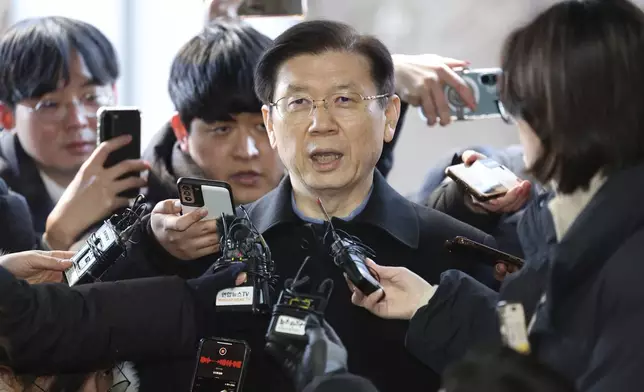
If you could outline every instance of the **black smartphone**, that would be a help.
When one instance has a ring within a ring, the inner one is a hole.
[[[134,107],[100,107],[97,114],[98,120],[98,135],[99,143],[127,134],[132,136],[132,140],[129,144],[110,154],[105,162],[104,167],[111,167],[125,160],[134,159],[140,159],[141,153],[141,114],[139,109]],[[137,197],[140,191],[137,187],[120,193],[121,197],[133,198]],[[121,177],[139,176],[140,172],[130,172]]]
[[[473,259],[483,262],[493,267],[498,263],[501,262],[514,266],[521,269],[525,263],[523,259],[498,250],[477,242],[465,237],[459,236],[445,242],[445,246],[450,252],[459,253],[469,256]]]
[[[489,158],[485,158],[476,161],[470,165],[460,164],[447,167],[444,173],[449,177],[463,187],[473,196],[478,200],[482,202],[503,196],[513,187],[519,184],[520,180],[514,173],[504,166],[494,160]]]
[[[182,214],[186,214],[199,208],[204,207],[208,210],[208,214],[204,220],[220,218],[222,213],[226,215],[235,215],[235,210],[233,201],[232,188],[227,182],[194,178],[182,177],[177,180],[177,185],[182,208]]]
[[[235,340],[223,338],[205,338],[200,341],[197,358],[197,362],[192,384],[191,392],[237,392],[242,391],[246,369],[250,354],[250,346],[244,341]]]
[[[304,13],[303,0],[244,0],[238,10],[238,15],[242,16],[282,16],[303,15]]]

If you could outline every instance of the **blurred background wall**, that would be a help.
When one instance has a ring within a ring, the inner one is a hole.
[[[166,90],[166,83],[172,58],[181,45],[201,28],[204,18],[203,1],[196,0],[0,0],[0,11],[10,6],[9,20],[14,21],[28,17],[48,15],[63,15],[84,20],[97,26],[112,40],[118,52],[123,72],[118,87],[120,104],[140,106],[143,112],[144,144],[169,119],[173,109]],[[348,22],[362,32],[375,34],[385,42],[392,52],[413,54],[434,53],[470,61],[473,67],[498,66],[498,53],[503,39],[510,30],[542,8],[557,0],[307,0],[308,18],[326,18]],[[425,126],[415,109],[409,112],[396,154],[394,168],[389,180],[403,195],[413,191],[418,187],[425,170],[438,158],[458,148],[476,144],[505,145],[517,142],[515,130],[497,119],[455,124],[445,128]],[[273,37],[298,20],[285,18],[253,19],[251,23],[268,35]]]

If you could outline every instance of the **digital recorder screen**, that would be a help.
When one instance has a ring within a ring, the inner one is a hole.
[[[196,373],[192,388],[192,392],[236,392],[240,390],[246,352],[246,347],[244,343],[221,340],[208,339],[203,342],[199,353]]]

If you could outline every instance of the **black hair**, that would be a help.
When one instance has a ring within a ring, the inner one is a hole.
[[[300,23],[288,29],[275,39],[274,43],[264,54],[258,64],[255,75],[255,89],[260,99],[266,104],[273,102],[276,79],[277,74],[282,64],[288,60],[299,55],[308,54],[319,54],[329,51],[344,51],[364,55],[370,63],[370,71],[378,94],[394,94],[394,67],[390,52],[383,43],[373,36],[359,34],[356,30],[346,24],[338,22],[318,20]],[[386,100],[380,100],[381,106],[385,104]]]
[[[570,382],[554,371],[538,362],[532,357],[518,353],[510,348],[504,347],[496,349],[482,348],[471,351],[461,360],[448,367],[443,374],[443,387],[446,392],[574,392],[575,388]]]
[[[644,89],[644,12],[627,0],[588,0],[584,1],[566,1],[552,6],[528,24],[513,32],[507,39],[502,52],[502,66],[504,70],[501,86],[501,99],[508,112],[526,121],[542,143],[542,151],[529,170],[542,184],[554,179],[559,192],[564,194],[587,188],[593,176],[600,172],[606,175],[644,162]]]
[[[253,71],[263,51],[271,44],[272,40],[241,21],[215,19],[206,26],[201,33],[194,37],[181,48],[172,64],[168,85],[169,95],[185,127],[189,129],[192,120],[197,118],[209,123],[216,121],[232,121],[231,114],[246,113],[260,113],[262,104],[256,97],[253,87]]]
[[[115,51],[109,40],[96,27],[78,20],[56,16],[27,19],[19,22],[10,27],[0,38],[0,102],[12,107],[24,99],[36,98],[56,90],[61,80],[68,83],[70,75],[69,71],[72,52],[76,51],[86,64],[92,79],[92,83],[98,85],[107,85],[115,82],[119,75],[119,66]]]

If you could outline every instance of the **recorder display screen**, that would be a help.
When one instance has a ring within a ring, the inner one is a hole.
[[[246,347],[243,343],[223,341],[219,340],[205,340],[202,345],[198,358],[197,368],[193,385],[192,392],[236,392],[241,383],[242,371],[243,370]]]

